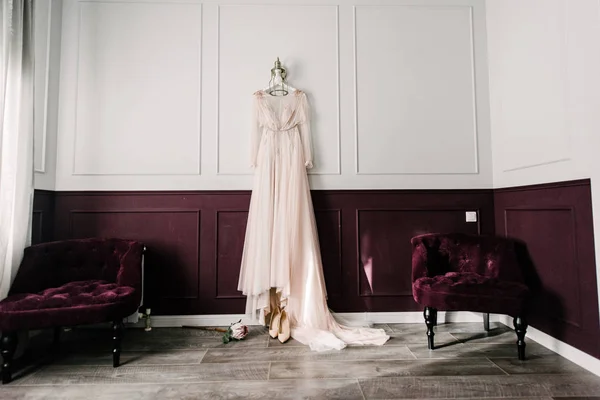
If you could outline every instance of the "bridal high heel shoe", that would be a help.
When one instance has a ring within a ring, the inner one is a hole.
[[[289,319],[286,311],[285,310],[281,310],[280,315],[280,323],[279,327],[278,338],[281,343],[285,343],[290,337],[291,334],[290,325]]]
[[[281,315],[282,315],[281,311],[279,307],[276,308],[271,311],[271,320],[269,324],[269,335],[273,338],[274,338],[278,337],[280,328]]]
[[[291,335],[291,331],[289,319],[287,312],[283,309],[277,307],[272,311],[271,315],[272,315],[270,324],[269,325],[269,335],[273,338],[277,338],[281,343],[285,343],[289,339]]]

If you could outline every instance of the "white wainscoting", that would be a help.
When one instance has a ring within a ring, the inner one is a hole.
[[[34,84],[35,88],[34,107],[35,112],[34,123],[34,166],[35,172],[44,173],[46,169],[46,152],[47,130],[49,70],[49,62],[51,51],[50,45],[51,35],[52,11],[51,13],[52,1],[36,3],[34,27],[35,80]]]
[[[252,5],[230,6],[219,6],[218,59],[218,120],[217,143],[218,161],[217,170],[219,174],[250,174],[249,165],[249,104],[253,99],[252,92],[268,86],[270,76],[264,73],[273,65],[274,55],[284,60],[289,71],[288,80],[300,88],[311,86],[309,97],[312,113],[312,129],[314,133],[315,165],[310,174],[340,174],[340,146],[339,65],[338,7],[334,5],[319,6],[265,5]],[[273,26],[268,23],[254,23],[254,21],[281,21],[290,20],[293,15],[293,22],[280,27],[284,34],[274,34]]]
[[[377,0],[362,5],[346,0],[283,0],[274,4],[259,4],[246,0],[231,4],[225,1],[167,0],[63,0],[57,190],[139,190],[252,189],[252,172],[249,167],[250,112],[253,92],[268,85],[272,66],[277,56],[288,70],[290,84],[307,91],[311,105],[315,168],[309,172],[313,189],[441,188],[488,188],[492,183],[484,3],[478,0]]]
[[[420,6],[358,6],[355,13],[355,43],[357,143],[357,171],[361,174],[478,174],[474,52],[472,7]]]
[[[72,140],[73,152],[72,175],[196,175],[200,173],[201,105],[201,6],[192,4],[79,2],[80,14],[77,55],[77,98]]]
[[[597,136],[600,119],[598,114],[600,82],[597,71],[600,66],[598,53],[599,17],[599,3],[595,0],[570,1],[566,0],[492,0],[487,2],[487,17],[490,90],[491,123],[494,146],[494,187],[501,187],[588,178],[598,169],[598,157],[592,149],[600,143]]]
[[[567,87],[566,83],[567,53],[567,27],[566,0],[535,0],[520,3],[518,9],[495,2],[489,4],[488,34],[492,99],[491,100],[493,127],[501,132],[503,140],[495,143],[494,151],[499,161],[498,170],[506,172],[570,160],[569,131],[567,125]],[[536,24],[530,24],[532,17],[536,20]],[[543,151],[539,150],[543,142]]]
[[[39,189],[53,190],[55,186],[58,91],[60,60],[60,45],[62,10],[62,0],[48,0],[36,3],[34,19],[34,46],[35,68],[34,83],[35,87],[34,108],[35,112],[34,119],[34,153],[35,187]]]

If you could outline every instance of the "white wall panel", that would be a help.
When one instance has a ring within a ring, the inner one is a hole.
[[[35,114],[34,119],[34,168],[36,172],[44,173],[46,168],[46,150],[47,132],[48,100],[49,68],[51,29],[51,21],[52,17],[51,8],[52,3],[49,1],[36,4],[35,13],[34,32],[35,38],[34,42],[35,64],[35,80],[34,84],[35,88],[34,107]]]
[[[289,69],[288,80],[294,86],[307,92],[312,111],[312,136],[315,149],[313,174],[340,174],[339,129],[340,109],[339,111],[338,16],[336,6],[251,5],[247,6],[223,6],[219,7],[218,72],[219,76],[218,101],[219,112],[218,139],[218,174],[250,174],[249,163],[250,112],[253,92],[269,85],[270,70],[277,56],[284,61],[284,66]],[[288,20],[293,15],[293,22],[280,25],[276,22]]]
[[[501,187],[551,182],[590,177],[596,156],[590,153],[590,142],[597,134],[596,105],[597,81],[595,67],[598,44],[593,34],[598,14],[598,3],[594,0],[582,0],[575,2],[564,0],[487,0],[487,11],[491,120],[493,148],[494,187]]]
[[[480,0],[377,0],[357,7],[351,0],[283,0],[273,4],[258,4],[250,0],[241,0],[233,4],[219,0],[64,0],[62,30],[58,156],[56,190],[139,190],[252,189],[252,171],[249,166],[250,113],[254,92],[268,85],[272,64],[278,56],[289,72],[289,83],[307,92],[311,104],[315,168],[309,171],[312,189],[443,188],[489,188],[492,182],[486,54],[485,8]]]
[[[466,174],[478,172],[478,166],[472,19],[471,7],[415,6],[356,7],[356,58],[357,124],[358,172],[362,174]]]
[[[502,5],[496,2],[490,2],[488,29],[491,87],[492,94],[491,101],[493,130],[503,138],[495,144],[494,151],[497,158],[496,172],[502,173],[540,166],[569,160],[571,151],[567,121],[568,82],[567,69],[567,23],[566,2],[562,0],[530,0],[517,3],[509,1]],[[543,143],[543,151],[538,150]]]
[[[201,63],[201,10],[200,5],[151,3],[79,3],[80,11],[77,69],[77,96],[74,135],[73,173],[80,175],[171,175],[200,173]]]
[[[56,146],[57,126],[58,92],[60,61],[60,44],[61,28],[62,0],[49,0],[36,3],[34,19],[34,51],[35,63],[34,90],[35,94],[34,101],[34,167],[35,171],[34,184],[35,189],[54,190],[56,173]]]

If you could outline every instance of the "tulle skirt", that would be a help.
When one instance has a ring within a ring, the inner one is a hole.
[[[247,296],[246,313],[262,324],[269,323],[264,318],[272,311],[273,297],[273,287],[278,305],[285,310],[289,319],[293,338],[317,351],[342,349],[348,345],[383,345],[389,338],[384,330],[365,327],[351,327],[340,324],[328,308],[320,249],[307,173],[304,163],[299,133],[297,129],[280,132],[267,131],[262,136],[258,154],[242,259],[238,289]]]

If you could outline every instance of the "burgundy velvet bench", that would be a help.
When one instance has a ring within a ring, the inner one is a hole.
[[[13,357],[17,346],[17,332],[36,329],[55,328],[55,342],[59,339],[60,328],[99,323],[112,322],[113,330],[113,367],[118,367],[120,363],[121,342],[123,331],[123,319],[137,312],[140,305],[142,290],[142,264],[145,245],[136,241],[112,238],[107,239],[91,238],[59,241],[34,245],[25,249],[23,260],[7,297],[0,302],[0,330],[2,334],[0,346],[2,358],[2,380],[4,384],[11,382]]]
[[[437,323],[437,310],[484,312],[484,329],[489,330],[489,313],[512,315],[517,339],[518,360],[525,360],[525,337],[527,326],[526,317],[528,305],[531,298],[533,277],[534,273],[530,268],[530,261],[521,242],[505,237],[463,234],[459,233],[437,234],[433,233],[412,237],[412,288],[414,301],[424,306],[424,315],[427,331],[429,349],[434,350],[434,327]]]

